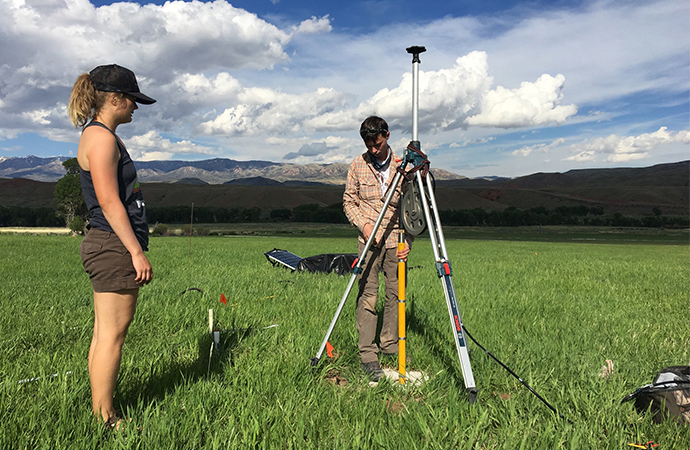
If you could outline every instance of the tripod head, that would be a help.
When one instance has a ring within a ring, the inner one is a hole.
[[[427,50],[424,46],[412,46],[407,48],[406,49],[407,52],[413,55],[413,63],[418,62],[416,63],[420,63],[419,55]]]

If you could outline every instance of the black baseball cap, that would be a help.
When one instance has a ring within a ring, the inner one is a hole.
[[[140,92],[136,77],[132,71],[116,64],[97,66],[90,72],[90,76],[96,90],[107,92],[114,92],[127,94],[135,98],[135,102],[143,104],[154,104],[156,100]]]

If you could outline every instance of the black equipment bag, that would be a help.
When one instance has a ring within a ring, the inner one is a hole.
[[[298,262],[297,271],[320,272],[330,273],[334,272],[339,275],[344,275],[352,272],[353,267],[357,258],[358,254],[322,254],[304,258]]]
[[[672,366],[663,369],[654,379],[652,384],[645,385],[623,399],[622,403],[634,399],[636,408],[641,414],[648,410],[653,414],[653,419],[656,423],[660,423],[668,417],[680,424],[690,425],[690,366]]]

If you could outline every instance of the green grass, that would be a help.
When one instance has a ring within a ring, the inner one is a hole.
[[[338,356],[334,361],[325,357],[314,371],[308,358],[315,355],[349,279],[335,275],[294,273],[269,265],[263,253],[278,246],[303,256],[329,252],[353,252],[357,248],[353,237],[267,236],[202,237],[188,238],[152,238],[150,257],[156,275],[153,283],[142,290],[135,318],[126,342],[115,402],[134,420],[122,434],[104,434],[91,418],[89,381],[85,370],[92,323],[91,289],[78,256],[79,237],[0,235],[4,257],[0,272],[0,448],[244,448],[541,449],[628,448],[630,442],[658,442],[661,449],[688,449],[690,429],[668,422],[658,425],[619,400],[651,380],[662,367],[690,362],[688,328],[690,297],[690,245],[653,245],[638,241],[593,244],[543,241],[448,240],[456,290],[466,326],[473,335],[573,422],[561,420],[473,344],[472,367],[480,393],[477,406],[468,403],[453,341],[445,300],[435,271],[429,240],[418,239],[411,254],[408,290],[408,352],[413,359],[410,368],[425,371],[431,379],[421,387],[407,390],[383,383],[371,389],[358,368],[353,291],[330,340]],[[214,309],[217,324],[222,330],[222,351],[209,362],[208,309]],[[614,361],[615,371],[608,379],[597,376],[606,359]],[[343,385],[330,382],[335,374],[347,380]],[[226,307],[218,301],[222,293],[229,299]],[[17,381],[40,376],[38,380],[22,383]],[[203,290],[183,293],[190,286]]]

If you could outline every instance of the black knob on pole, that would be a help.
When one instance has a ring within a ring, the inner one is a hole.
[[[424,46],[411,46],[413,47],[408,47],[406,50],[407,52],[413,55],[413,63],[421,63],[419,56],[419,55],[427,50]]]

